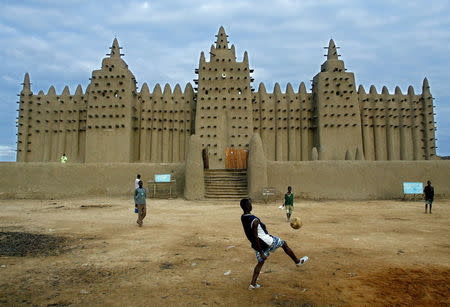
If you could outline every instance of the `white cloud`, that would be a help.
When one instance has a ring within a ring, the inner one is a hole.
[[[16,155],[15,147],[8,145],[0,145],[0,161],[15,161]]]

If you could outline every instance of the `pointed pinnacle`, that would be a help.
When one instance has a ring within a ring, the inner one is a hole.
[[[119,45],[117,38],[114,38],[113,43],[111,49],[110,47],[111,51],[110,54],[109,54],[111,58],[120,58],[121,56],[120,49],[122,48]]]
[[[30,90],[31,86],[30,80],[29,73],[27,72],[24,77],[24,80],[22,84],[23,86],[23,90]]]
[[[427,78],[425,77],[423,81],[422,89],[422,93],[426,93],[429,94],[430,92],[430,88],[429,83]]]
[[[228,49],[228,42],[227,35],[223,26],[222,25],[219,29],[217,36],[216,44],[216,48],[219,49]]]
[[[327,60],[337,60],[338,58],[337,49],[335,44],[333,40],[334,39],[330,39],[329,43],[327,56]]]

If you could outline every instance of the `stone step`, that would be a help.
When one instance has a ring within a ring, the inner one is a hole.
[[[247,198],[249,196],[246,194],[233,195],[227,194],[223,194],[221,195],[217,194],[211,195],[209,194],[205,194],[205,198],[212,199],[232,199],[239,200],[243,198]]]
[[[229,187],[236,186],[238,187],[247,186],[247,182],[205,182],[205,186],[214,186],[218,187],[223,186],[227,186]]]
[[[213,184],[217,185],[224,184],[235,184],[239,185],[244,184],[246,185],[247,184],[247,180],[204,180],[205,184]]]
[[[248,176],[245,174],[204,174],[204,177],[209,177],[214,178],[218,177],[233,178],[245,178]]]
[[[214,170],[205,170],[204,176],[205,188],[205,199],[218,199],[235,200],[239,200],[243,198],[248,197],[247,176],[246,170],[231,170],[218,169]]]
[[[206,186],[205,189],[205,190],[212,191],[225,191],[229,192],[229,191],[233,192],[234,191],[246,191],[247,193],[247,187],[213,187]]]
[[[208,185],[220,186],[225,185],[240,186],[247,185],[247,181],[212,181],[205,181],[205,184]]]
[[[241,177],[245,177],[248,175],[245,173],[204,173],[205,176],[210,177],[224,176],[229,177],[236,177],[234,176]]]
[[[247,170],[245,169],[208,169],[203,171],[207,172],[247,172]]]
[[[240,180],[244,180],[248,177],[246,176],[230,176],[222,175],[220,176],[204,176],[205,179],[218,179],[231,180],[236,179]]]

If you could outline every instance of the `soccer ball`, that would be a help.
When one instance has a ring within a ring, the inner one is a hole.
[[[291,217],[290,225],[293,229],[297,229],[301,228],[303,224],[301,220],[297,217],[293,217],[292,219]]]

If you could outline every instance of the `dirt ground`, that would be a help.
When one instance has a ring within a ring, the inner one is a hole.
[[[308,255],[311,261],[301,267],[296,267],[281,248],[270,256],[263,268],[259,280],[263,287],[252,292],[247,289],[256,260],[242,229],[240,221],[241,210],[237,202],[215,201],[149,200],[147,217],[142,228],[138,228],[131,200],[123,198],[80,198],[59,200],[0,200],[0,268],[0,306],[215,306],[450,306],[450,201],[435,201],[433,214],[424,214],[423,202],[389,201],[296,201],[295,215],[300,217],[305,225],[299,230],[291,229],[277,203],[254,204],[253,213],[261,218],[267,225],[269,232],[286,240],[298,256]],[[24,252],[21,244],[30,252]]]

